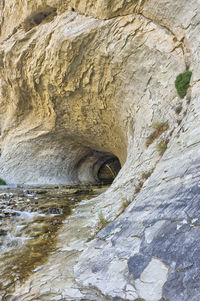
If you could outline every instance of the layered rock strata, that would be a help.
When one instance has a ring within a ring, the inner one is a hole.
[[[29,27],[23,26],[34,17],[50,10],[48,2],[42,11],[40,4],[29,4],[27,8],[7,2],[2,9],[3,19],[1,29],[2,43],[1,54],[2,78],[1,117],[3,141],[3,148],[1,160],[1,173],[8,183],[40,184],[45,183],[71,183],[79,181],[79,164],[94,151],[98,151],[101,158],[109,154],[118,157],[122,165],[130,160],[136,162],[143,155],[142,161],[150,156],[146,154],[145,139],[151,129],[152,123],[167,120],[171,129],[176,125],[177,118],[174,109],[178,101],[174,87],[174,79],[176,74],[184,71],[186,67],[185,56],[187,50],[181,39],[177,40],[174,35],[169,29],[156,24],[140,14],[131,14],[106,20],[81,15],[76,12],[64,12],[51,18],[45,17],[39,24],[32,22]],[[13,5],[20,15],[15,21],[15,15],[7,27],[8,21],[6,15]],[[96,2],[96,15],[103,10],[97,6],[102,3]],[[126,162],[127,152],[130,159]],[[14,34],[8,35],[8,29]],[[135,3],[130,11],[134,11]],[[54,5],[51,10],[55,11]]]
[[[98,211],[102,210],[107,220],[114,220],[124,201],[132,202],[122,215],[98,234],[97,238],[87,244],[78,251],[73,277],[82,293],[65,295],[73,300],[85,299],[104,300],[143,300],[147,301],[182,300],[199,301],[199,278],[200,264],[197,255],[199,251],[199,177],[198,173],[200,120],[199,115],[199,53],[200,7],[197,0],[187,1],[152,0],[146,1],[54,1],[23,1],[16,3],[10,0],[1,3],[1,110],[2,154],[0,160],[0,175],[9,183],[21,183],[25,184],[95,182],[102,165],[109,159],[119,158],[122,168],[110,189],[94,201],[105,201],[92,207],[91,217],[97,222]],[[174,86],[175,76],[188,69],[192,71],[192,78],[186,97],[180,101]],[[152,130],[153,124],[167,122],[168,130],[164,132],[147,148],[146,141]],[[165,143],[165,153],[158,149],[159,142]],[[34,291],[41,291],[36,284]],[[183,110],[178,114],[177,106]],[[144,175],[149,173],[150,178]]]

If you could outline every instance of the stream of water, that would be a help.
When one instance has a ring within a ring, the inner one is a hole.
[[[6,298],[14,289],[17,284],[20,284],[28,278],[31,273],[38,270],[51,254],[56,251],[56,241],[57,233],[63,222],[81,200],[88,199],[97,195],[101,192],[100,186],[83,186],[71,187],[50,188],[35,188],[8,190],[0,190],[0,280],[0,300],[7,300]]]

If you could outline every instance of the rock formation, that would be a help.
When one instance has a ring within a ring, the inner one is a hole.
[[[79,1],[58,0],[16,1],[1,1],[1,46],[0,50],[1,82],[0,114],[2,142],[2,153],[0,159],[0,176],[11,184],[59,184],[85,182],[94,183],[99,181],[98,175],[102,167],[110,160],[119,160],[122,168],[110,189],[94,201],[104,204],[94,205],[92,216],[98,216],[99,206],[110,223],[98,234],[96,238],[79,249],[73,276],[80,292],[62,292],[61,297],[71,300],[95,300],[196,301],[200,299],[199,278],[200,273],[199,206],[199,138],[200,130],[199,79],[200,61],[199,57],[200,7],[198,0],[186,1],[153,0]],[[193,71],[190,85],[184,100],[178,97],[174,84],[177,75],[187,70]],[[145,142],[156,126],[166,123],[167,127],[148,147]],[[114,221],[124,200],[132,204]],[[56,289],[52,289],[48,300],[53,300]],[[39,287],[35,284],[34,291],[39,292]],[[37,300],[47,300],[44,296]]]

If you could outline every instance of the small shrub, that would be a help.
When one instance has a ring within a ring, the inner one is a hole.
[[[152,144],[154,140],[160,136],[164,131],[168,130],[169,126],[168,127],[168,122],[159,122],[161,123],[157,123],[153,124],[154,131],[147,137],[146,144],[147,148],[150,144]]]
[[[6,182],[2,179],[0,177],[0,185],[6,185]]]
[[[182,73],[177,76],[175,81],[175,85],[177,92],[180,97],[180,98],[184,98],[187,93],[187,90],[189,86],[190,81],[192,74],[192,72],[191,71],[187,71],[183,73]]]
[[[180,113],[182,110],[182,106],[180,105],[178,106],[177,106],[175,110],[176,114],[180,114]]]
[[[100,229],[103,229],[108,223],[108,222],[105,218],[102,212],[100,212],[98,218],[99,216]]]
[[[167,141],[162,141],[164,140],[160,141],[157,145],[157,150],[159,151],[161,155],[164,153],[167,148]]]

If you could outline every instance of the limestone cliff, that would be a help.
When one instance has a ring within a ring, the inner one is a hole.
[[[119,158],[122,168],[110,189],[93,202],[103,201],[102,210],[108,220],[114,220],[124,199],[131,203],[127,210],[98,234],[97,238],[80,248],[81,254],[74,269],[74,280],[78,285],[77,292],[63,289],[61,297],[71,300],[97,300],[196,301],[200,299],[199,280],[200,264],[198,256],[200,250],[199,239],[199,146],[200,122],[199,93],[200,5],[198,0],[187,1],[153,0],[79,1],[58,0],[18,1],[1,1],[1,46],[0,50],[1,82],[0,114],[2,142],[2,153],[0,159],[0,176],[9,183],[32,184],[59,184],[83,182],[95,183],[99,169],[108,159]],[[180,99],[174,85],[176,76],[187,70],[193,71],[190,86],[184,99]],[[146,142],[156,124],[168,124],[167,128],[148,147]],[[96,216],[100,206],[95,204],[91,216]],[[53,300],[56,289],[52,289],[48,300]],[[34,293],[42,290],[35,283]],[[166,150],[158,146],[160,141]],[[46,288],[52,284],[47,281]]]

